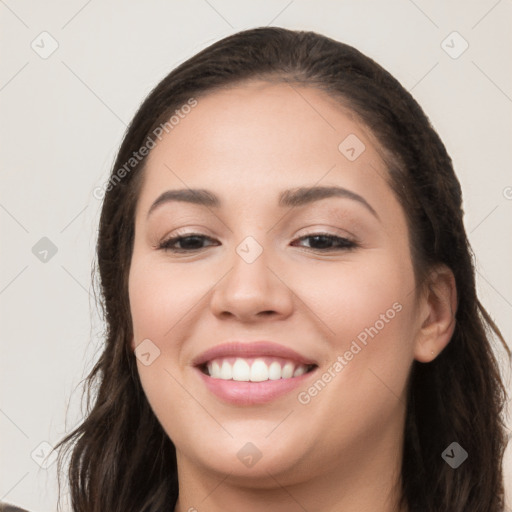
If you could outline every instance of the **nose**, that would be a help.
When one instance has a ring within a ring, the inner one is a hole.
[[[230,269],[224,277],[214,288],[211,297],[210,307],[213,313],[220,318],[234,318],[244,322],[257,322],[265,318],[270,319],[281,320],[289,316],[293,309],[293,293],[288,279],[279,268],[276,260],[270,257],[270,250],[264,249],[260,255],[253,261],[247,260],[235,252]]]

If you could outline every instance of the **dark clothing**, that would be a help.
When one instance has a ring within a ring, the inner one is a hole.
[[[7,503],[0,503],[0,512],[29,512],[25,509],[23,509]]]

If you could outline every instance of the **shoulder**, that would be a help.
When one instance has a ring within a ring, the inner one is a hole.
[[[30,512],[25,509],[20,508],[16,506],[6,503],[0,502],[0,512]]]

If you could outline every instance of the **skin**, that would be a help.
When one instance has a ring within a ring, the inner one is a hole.
[[[148,338],[161,352],[148,367],[137,360],[139,375],[147,397],[161,425],[176,446],[179,477],[178,512],[231,510],[287,512],[302,511],[396,511],[403,437],[407,378],[414,359],[428,364],[447,345],[453,332],[456,295],[453,273],[441,266],[432,275],[430,285],[418,290],[414,279],[405,213],[384,179],[387,172],[376,139],[348,110],[321,91],[301,86],[253,81],[199,98],[197,106],[150,152],[136,212],[134,248],[129,277],[130,304],[134,330],[132,349]],[[319,367],[301,388],[264,405],[238,406],[224,403],[208,390],[189,363],[206,349],[233,338],[243,341],[267,339],[292,348],[318,362]],[[309,389],[365,329],[371,326],[397,302],[403,307],[308,403],[299,403],[298,392]],[[332,197],[294,208],[277,206],[278,193],[285,189],[314,185],[344,187],[364,197],[377,213],[379,220],[361,204],[348,198]],[[180,188],[206,188],[220,197],[223,207],[215,208],[175,201],[163,204],[146,217],[151,205],[163,191]],[[186,255],[155,248],[178,230],[181,236],[198,233],[211,238]],[[360,242],[359,248],[324,251],[307,235],[325,232]],[[356,134],[366,148],[355,161],[349,161],[337,148],[349,134]],[[262,247],[263,253],[250,265],[236,253],[236,247],[249,235]],[[263,454],[253,467],[245,467],[236,454],[249,441]]]

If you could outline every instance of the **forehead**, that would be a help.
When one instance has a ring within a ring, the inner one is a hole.
[[[197,97],[197,105],[179,118],[179,122],[156,145],[147,158],[141,205],[147,212],[150,202],[164,190],[175,188],[202,188],[212,190],[219,196],[246,203],[264,197],[275,202],[279,191],[290,187],[320,185],[341,185],[365,196],[369,201],[382,201],[391,193],[384,178],[387,174],[374,136],[361,124],[350,110],[323,91],[295,84],[253,81]],[[342,151],[347,140],[361,154],[354,159],[349,159]]]
[[[276,157],[286,158],[287,166],[302,164],[306,165],[311,161],[318,160],[318,152],[325,152],[327,156],[339,156],[338,144],[350,134],[357,134],[360,139],[372,137],[355,118],[353,113],[323,91],[295,84],[252,81],[198,97],[198,105],[189,113],[181,117],[178,123],[151,154],[149,163],[163,157],[172,158],[172,151],[179,149],[181,154],[187,153],[187,161],[192,164],[207,155],[211,163],[218,158],[224,161],[241,160],[247,169],[255,159],[260,163],[276,161]]]

